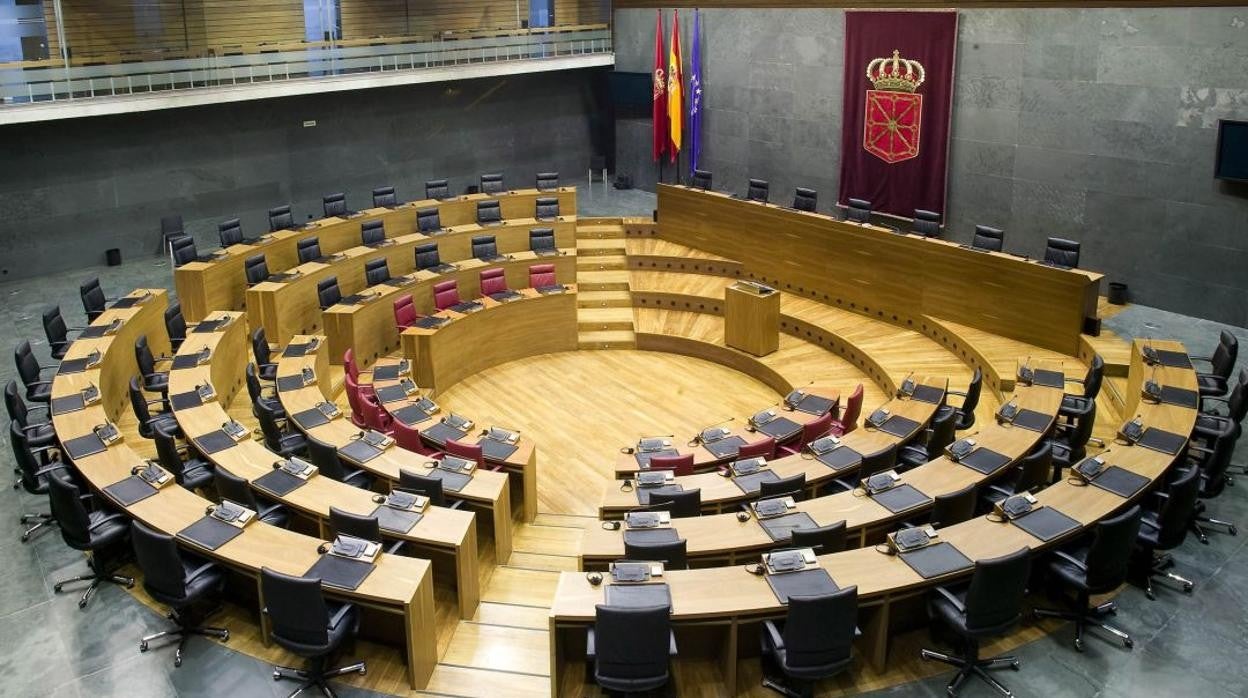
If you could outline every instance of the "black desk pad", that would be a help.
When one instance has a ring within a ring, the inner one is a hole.
[[[191,354],[174,356],[173,360],[170,368],[178,370],[194,368],[200,365],[200,361],[203,355],[199,351]]]
[[[827,398],[820,396],[807,394],[800,402],[793,406],[793,409],[808,414],[820,416],[828,412],[837,404],[836,400]]]
[[[190,542],[202,548],[212,551],[220,547],[242,533],[242,529],[233,525],[221,521],[209,515],[206,515],[194,523],[178,532],[177,537]]]
[[[329,423],[330,419],[318,409],[314,407],[291,415],[291,417],[302,430],[306,431],[313,428]]]
[[[465,486],[471,482],[471,475],[451,471],[435,467],[426,472],[424,476],[441,480],[445,491],[457,492],[462,490]]]
[[[943,389],[925,385],[916,386],[911,398],[915,400],[931,404],[939,404],[943,401],[945,392]]]
[[[361,584],[374,569],[374,564],[358,560],[353,560],[328,553],[320,556],[319,560],[315,563],[302,575],[306,578],[319,578],[323,585],[348,590],[354,590]]]
[[[1019,410],[1012,422],[1013,425],[1029,430],[1037,432],[1044,432],[1052,422],[1052,416],[1044,413],[1024,408]]]
[[[538,292],[544,295],[549,295],[560,294],[566,291],[566,287],[561,284],[557,284],[553,285],[548,285],[535,288]]]
[[[909,484],[902,484],[871,496],[873,500],[893,513],[902,512],[932,501],[929,497]]]
[[[902,437],[908,436],[914,432],[920,427],[920,423],[914,420],[898,415],[893,415],[882,424],[878,429],[893,436]]]
[[[465,314],[480,310],[482,307],[480,303],[476,301],[466,301],[450,306],[449,309],[456,312]]]
[[[288,344],[284,349],[282,354],[284,358],[293,358],[305,356],[309,348],[309,343],[306,342],[302,343],[296,343]]]
[[[803,426],[785,417],[779,417],[765,424],[754,426],[757,431],[772,437],[777,441],[782,441],[792,437],[800,431]]]
[[[197,390],[193,390],[188,392],[169,395],[170,403],[175,410],[182,410],[197,407],[203,404],[202,398]]]
[[[305,480],[278,469],[252,480],[252,484],[278,497],[284,496],[305,484]]]
[[[52,399],[50,405],[51,415],[56,416],[79,411],[85,408],[85,403],[81,392],[76,394]]]
[[[1138,441],[1138,445],[1169,455],[1176,455],[1183,447],[1187,440],[1184,436],[1153,427],[1146,429]]]
[[[1080,527],[1079,522],[1049,506],[1045,506],[1034,510],[1010,522],[1016,526],[1042,541],[1050,541]]]
[[[946,542],[941,542],[908,552],[900,553],[899,557],[917,573],[925,579],[936,577],[958,571],[972,568],[974,563],[952,545]]]
[[[462,440],[467,434],[467,432],[453,427],[444,422],[439,422],[426,429],[421,431],[422,436],[439,445],[444,445],[449,440]]]
[[[342,456],[355,463],[362,464],[367,462],[381,455],[384,451],[373,446],[367,443],[362,439],[356,439],[343,446],[338,448],[338,453]]]
[[[63,447],[72,460],[76,460],[105,451],[107,447],[99,437],[93,432],[89,434],[62,442]]]
[[[831,468],[835,471],[842,470],[862,463],[862,454],[847,446],[842,446],[815,457],[817,461]]]
[[[339,301],[340,304],[351,306],[361,304],[374,297],[371,295],[360,293],[358,294],[353,294],[342,297]]]
[[[640,505],[649,505],[651,495],[656,493],[669,494],[684,491],[683,485],[674,484],[672,485],[665,485],[661,487],[636,487],[636,493]]]
[[[771,589],[780,602],[787,605],[790,597],[795,596],[819,596],[838,592],[839,588],[825,569],[812,569],[793,572],[767,575],[766,578]]]
[[[1199,397],[1198,392],[1170,386],[1162,386],[1161,391],[1161,402],[1167,404],[1175,405],[1194,409],[1198,407],[1199,401]]]
[[[402,407],[391,411],[391,416],[408,426],[412,426],[430,420],[433,416],[418,408],[415,404]]]
[[[141,297],[124,297],[115,301],[111,307],[114,309],[125,309],[130,308],[146,300],[149,296],[143,296]]]
[[[500,303],[514,300],[520,298],[522,294],[512,290],[508,290],[488,295],[490,298]]]
[[[652,583],[648,584],[611,584],[606,587],[605,594],[605,604],[609,606],[631,608],[641,608],[661,606],[671,607],[670,589],[666,583]]]
[[[64,375],[80,373],[86,370],[88,364],[91,360],[91,357],[84,357],[75,359],[67,359],[62,361],[57,371],[58,375]]]
[[[385,404],[406,400],[408,396],[402,385],[392,385],[375,389],[375,393],[380,403]]]
[[[675,456],[679,455],[678,451],[674,448],[668,448],[656,451],[648,452],[636,452],[634,456],[640,468],[645,469],[649,467],[650,460],[657,456]]]
[[[676,528],[667,528],[643,529],[633,529],[625,530],[623,536],[625,544],[655,544],[673,542],[679,540],[679,535]]]
[[[504,461],[514,453],[518,448],[518,446],[489,438],[483,438],[478,441],[478,445],[482,447],[483,455],[487,460],[498,461]]]
[[[395,380],[401,375],[400,364],[388,364],[390,365],[378,366],[373,369],[373,381]]]
[[[278,377],[276,380],[276,386],[279,392],[287,392],[302,389],[305,385],[304,377],[301,372],[300,374]]]
[[[121,506],[128,506],[143,500],[157,493],[157,489],[137,476],[130,476],[118,482],[103,488],[104,493]]]
[[[1011,462],[1011,458],[986,448],[978,448],[963,458],[959,463],[988,476]]]
[[[1038,386],[1058,388],[1063,388],[1065,384],[1064,372],[1038,369],[1033,371],[1033,384]]]
[[[703,446],[717,458],[727,458],[733,456],[739,451],[740,447],[746,444],[746,441],[740,436],[733,435],[710,443],[703,443]]]
[[[772,518],[760,519],[759,523],[772,539],[777,542],[787,541],[791,540],[792,531],[798,529],[812,529],[818,527],[815,521],[805,512],[796,512]]]
[[[1159,364],[1164,366],[1178,368],[1191,368],[1192,366],[1189,355],[1183,352],[1163,350],[1156,351]]]
[[[1132,497],[1149,483],[1149,479],[1117,466],[1110,466],[1093,479],[1091,484],[1105,490],[1125,498]]]
[[[780,479],[778,475],[773,471],[769,469],[764,469],[757,472],[741,476],[733,477],[732,480],[745,494],[758,494],[762,482],[773,482]]]
[[[93,339],[105,336],[111,325],[93,325],[82,330],[78,335],[78,339]]]
[[[414,324],[414,326],[422,329],[437,329],[446,324],[450,321],[449,318],[439,317],[427,316],[417,320]]]
[[[302,275],[298,273],[282,272],[270,274],[264,281],[275,283],[283,283],[298,278]]]
[[[383,504],[378,506],[371,514],[378,519],[380,528],[391,533],[407,534],[423,517],[421,512],[399,510]]]
[[[205,455],[209,455],[234,447],[237,442],[225,432],[219,429],[212,432],[194,438],[193,440],[198,450]]]
[[[199,322],[191,332],[198,333],[213,333],[229,322],[225,319],[217,319],[215,320],[207,320]]]

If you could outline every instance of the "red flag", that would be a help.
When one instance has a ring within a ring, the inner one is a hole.
[[[676,162],[682,146],[683,120],[683,59],[681,53],[679,37],[678,9],[674,13],[672,37],[669,49],[667,98],[669,129],[669,137],[667,145],[671,162]]]
[[[668,130],[666,88],[666,80],[664,68],[663,41],[662,10],[656,10],[656,37],[652,86],[652,118],[653,122],[652,151],[652,160],[658,162],[665,151],[668,139]]]

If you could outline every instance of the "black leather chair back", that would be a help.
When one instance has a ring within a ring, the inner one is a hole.
[[[11,379],[5,384],[4,393],[4,398],[7,413],[11,421],[15,422],[22,427],[26,427],[30,425],[28,406],[19,394],[16,380]]]
[[[264,254],[259,254],[248,257],[245,261],[245,274],[248,285],[254,285],[263,282],[270,276],[266,258]]]
[[[846,549],[847,537],[846,522],[843,520],[826,526],[808,529],[794,529],[788,547],[801,548],[811,548],[819,555],[840,552]]]
[[[395,189],[393,186],[385,186],[372,189],[373,207],[393,207],[398,205]]]
[[[1074,427],[1067,431],[1066,441],[1072,453],[1073,457],[1082,458],[1094,427],[1097,409],[1096,401],[1089,401],[1087,411],[1074,417]]]
[[[1001,557],[980,560],[976,562],[965,601],[965,612],[966,628],[972,635],[1002,633],[1020,620],[1030,568],[1030,549],[1023,548],[1015,552]]]
[[[447,179],[426,180],[425,187],[425,195],[427,199],[434,199],[439,200],[449,198],[449,188]]]
[[[256,416],[260,426],[266,446],[275,453],[280,452],[283,432],[277,421],[273,408],[263,402],[255,405]],[[313,462],[320,468],[320,463]]]
[[[133,411],[138,423],[140,434],[146,438],[151,438],[149,423],[152,419],[149,407],[141,386],[140,378],[136,375],[131,377],[128,386],[128,393]]]
[[[252,345],[253,357],[257,365],[260,366],[273,363],[271,357],[271,351],[267,342],[267,338],[263,328],[257,328],[252,335]]]
[[[69,474],[64,470],[53,470],[47,479],[49,500],[52,514],[57,523],[66,544],[77,550],[89,550],[91,542],[90,517],[81,497],[82,492],[69,478]]]
[[[32,400],[32,394],[40,381],[40,367],[28,340],[22,340],[15,347],[14,351],[15,363],[19,376],[27,389],[27,398]]]
[[[990,251],[1002,251],[1003,247],[1003,230],[983,225],[976,225],[971,245],[975,248]]]
[[[937,495],[934,501],[931,516],[931,524],[938,528],[949,526],[969,520],[975,515],[975,508],[978,501],[977,497],[976,486],[973,484],[958,491]]]
[[[1022,459],[1018,466],[1019,474],[1014,486],[1014,493],[1031,492],[1048,485],[1052,471],[1052,448],[1048,442],[1043,442],[1039,447]]]
[[[384,228],[384,222],[381,218],[375,220],[365,221],[361,226],[361,244],[366,245],[376,245],[384,242],[386,235]]]
[[[780,496],[791,496],[796,500],[801,500],[805,498],[804,488],[806,483],[806,473],[799,473],[795,475],[771,481],[760,482],[758,498],[762,499]]]
[[[241,223],[241,219],[235,218],[224,221],[218,225],[219,236],[221,247],[225,248],[233,245],[242,243],[244,239]]]
[[[400,473],[399,488],[428,497],[432,506],[446,506],[446,498],[441,479],[428,477],[407,470],[401,469]]]
[[[187,334],[187,326],[178,301],[174,301],[169,304],[164,312],[164,322],[172,347],[173,351],[177,351],[185,339]]]
[[[889,470],[895,467],[897,461],[898,445],[892,444],[881,450],[871,454],[864,454],[857,477],[864,479],[876,474]]]
[[[365,266],[366,285],[371,286],[376,285],[384,282],[390,279],[390,275],[386,258],[380,258],[368,261]]]
[[[89,322],[94,321],[106,308],[106,298],[97,276],[80,283],[80,297]]]
[[[1078,266],[1080,249],[1080,243],[1075,241],[1061,238],[1049,237],[1046,243],[1045,262],[1063,267],[1073,268]]]
[[[624,690],[628,687],[638,686],[645,690],[660,686],[667,682],[669,674],[670,628],[670,607],[616,607],[597,605],[594,627],[595,651],[594,675],[597,682],[609,690]]]
[[[848,201],[848,207],[846,213],[846,219],[854,222],[865,223],[869,222],[872,209],[872,203],[866,200],[851,197]]]
[[[330,526],[335,535],[341,534],[351,536],[369,541],[382,542],[381,530],[378,517],[358,515],[330,506]]]
[[[162,422],[155,425],[152,432],[157,451],[158,459],[163,467],[175,476],[175,480],[180,484],[184,483],[185,471],[185,462],[179,452],[175,432],[169,429],[175,428]]]
[[[486,200],[477,203],[477,222],[480,224],[487,224],[498,223],[502,221],[500,202],[496,200]]]
[[[957,411],[947,406],[941,406],[937,411],[930,424],[930,433],[926,447],[929,461],[939,457],[947,446],[951,444],[956,439]]]
[[[687,518],[701,516],[701,503],[700,488],[673,492],[656,492],[650,496],[650,504],[660,504],[671,503],[670,512],[674,518]]]
[[[150,348],[148,340],[146,335],[141,335],[135,340],[134,349],[136,361],[141,375],[145,378],[156,373],[155,364],[155,360]]]
[[[160,222],[162,239],[185,234],[183,218],[179,213],[172,215],[161,217]]]
[[[1237,360],[1238,352],[1238,341],[1234,334],[1224,330],[1220,334],[1219,343],[1210,361],[1212,374],[1228,380]]]
[[[278,642],[289,649],[315,654],[318,649],[326,652],[330,649],[328,631],[330,618],[323,594],[320,580],[286,575],[264,567],[261,571],[261,589],[271,624],[271,633]]]
[[[961,404],[957,409],[957,428],[966,429],[975,423],[975,411],[981,396],[983,379],[981,368],[976,367]]]
[[[490,173],[488,174],[482,174],[480,178],[480,192],[487,194],[495,194],[504,192],[503,173]]]
[[[180,238],[176,238],[171,244],[173,258],[175,267],[198,260],[198,252],[193,238],[188,236]]]
[[[1089,399],[1093,399],[1099,394],[1103,381],[1105,364],[1103,359],[1099,354],[1095,354],[1085,375],[1083,396]]]
[[[625,559],[636,561],[660,561],[664,563],[666,569],[682,570],[687,568],[687,542],[684,538],[675,541],[653,542],[633,542],[625,541]]]
[[[297,246],[297,252],[299,263],[301,264],[313,261],[323,257],[319,245],[319,238],[315,237],[311,237],[298,241]]]
[[[137,562],[143,573],[143,584],[146,591],[159,602],[171,605],[177,605],[187,600],[186,569],[174,537],[155,531],[136,520],[131,523],[131,538]]]
[[[826,595],[790,597],[782,635],[784,640],[785,658],[788,667],[797,670],[833,672],[848,664],[852,658],[852,646],[856,631],[857,615],[857,586],[851,586]]]
[[[420,208],[417,212],[417,230],[422,233],[439,231],[442,227],[440,220],[440,213],[437,207]]]
[[[692,174],[690,185],[693,188],[705,190],[710,190],[712,187],[712,175],[710,171],[698,169],[695,169]]]
[[[1087,568],[1086,581],[1090,593],[1094,594],[1107,592],[1117,588],[1126,581],[1132,554],[1140,525],[1141,511],[1138,505],[1112,518],[1100,521],[1095,525],[1092,542],[1084,562]]]
[[[341,482],[345,480],[347,473],[338,455],[337,448],[332,444],[318,439],[305,432],[309,459],[318,469],[320,473],[331,479]]]
[[[11,419],[10,424],[10,443],[20,474],[20,482],[24,490],[32,494],[43,494],[46,489],[46,477],[37,474],[42,467],[30,448],[26,433],[17,419]]]
[[[291,229],[295,227],[291,205],[283,205],[268,209],[268,216],[270,232]]]
[[[536,188],[540,191],[549,191],[559,188],[559,172],[540,172],[536,174]]]
[[[798,187],[795,190],[793,205],[793,209],[810,212],[815,212],[817,204],[817,191],[809,188]]]
[[[439,251],[437,243],[426,243],[415,246],[415,261],[417,270],[422,270],[437,266],[441,264]]]
[[[245,369],[245,379],[250,400],[254,406],[259,399],[261,399],[263,389],[256,371],[256,365],[249,361]]]
[[[557,197],[540,197],[535,200],[535,217],[539,220],[547,220],[559,217],[560,213],[559,201]]]
[[[474,236],[471,241],[471,248],[473,257],[480,259],[488,259],[498,255],[496,240],[495,236],[491,235],[485,235],[483,236]]]
[[[769,181],[752,178],[748,180],[747,189],[747,200],[753,201],[766,202],[769,200]]]
[[[530,244],[530,250],[534,251],[543,250],[556,250],[556,245],[555,234],[553,228],[532,228],[529,236]]]
[[[1163,504],[1157,519],[1160,529],[1157,534],[1158,548],[1165,550],[1174,548],[1182,544],[1188,532],[1190,524],[1193,519],[1199,492],[1199,467],[1190,467],[1180,475],[1178,479],[1171,483],[1166,491],[1168,495]]]
[[[54,357],[62,356],[68,347],[68,328],[63,318],[59,306],[48,306],[42,313],[42,322],[48,344]]]
[[[936,238],[940,237],[941,229],[941,214],[929,210],[919,209],[915,209],[912,232],[931,238]]]
[[[341,301],[342,296],[336,276],[332,276],[318,282],[317,289],[318,297],[321,309],[325,310]]]
[[[260,511],[260,505],[248,481],[231,473],[224,469],[217,469],[215,472],[214,483],[218,493],[221,497],[250,508],[254,511]]]
[[[345,199],[345,192],[338,192],[325,195],[323,198],[323,208],[325,217],[340,216],[344,216],[350,214]]]
[[[1228,396],[1227,409],[1229,419],[1237,424],[1243,421],[1248,414],[1248,370],[1241,369],[1238,380]]]

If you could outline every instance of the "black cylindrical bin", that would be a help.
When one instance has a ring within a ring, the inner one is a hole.
[[[1128,298],[1128,287],[1126,283],[1118,282],[1109,282],[1108,303],[1116,305],[1122,305],[1126,303]]]
[[[118,248],[111,248],[106,250],[106,260],[108,266],[119,266],[122,262],[121,250]]]

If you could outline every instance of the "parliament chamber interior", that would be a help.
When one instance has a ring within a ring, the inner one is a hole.
[[[1237,351],[1248,330],[1248,31],[1241,8],[1189,2],[797,2],[602,0],[0,1],[1,321],[15,360],[2,366],[12,471],[0,570],[0,695],[25,696],[1240,696],[1248,694],[1248,555],[1236,525],[1248,519],[1242,422],[1248,410],[1248,369]]]

